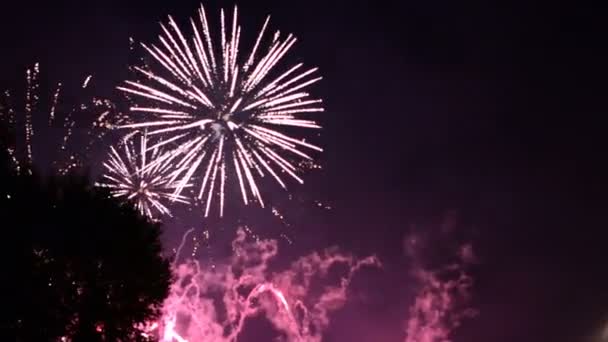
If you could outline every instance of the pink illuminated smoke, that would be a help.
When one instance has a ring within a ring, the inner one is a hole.
[[[280,272],[270,272],[268,263],[278,255],[277,240],[251,240],[245,231],[240,229],[232,244],[233,255],[226,264],[206,265],[193,259],[174,266],[175,278],[170,295],[165,303],[161,320],[148,325],[146,335],[157,335],[161,342],[235,341],[242,332],[248,318],[263,315],[282,335],[285,341],[317,342],[322,340],[323,333],[330,322],[330,314],[344,305],[347,299],[347,289],[354,274],[362,267],[371,266],[380,267],[379,261],[373,256],[362,259],[330,249],[320,253],[316,252],[296,260],[288,269]],[[330,285],[333,274],[342,270],[338,281]]]
[[[462,324],[463,320],[476,316],[477,312],[470,304],[473,281],[468,269],[476,261],[471,244],[463,244],[451,249],[452,260],[446,264],[441,264],[433,266],[428,265],[428,255],[423,255],[426,249],[434,247],[448,234],[450,230],[443,230],[440,237],[434,237],[431,245],[430,235],[414,234],[405,241],[406,252],[413,262],[411,274],[417,280],[420,287],[412,305],[409,309],[409,316],[406,322],[406,335],[405,342],[450,342],[452,333]]]

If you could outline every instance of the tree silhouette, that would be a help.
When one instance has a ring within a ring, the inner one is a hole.
[[[1,269],[9,276],[3,277],[1,292],[6,299],[0,312],[0,329],[3,340],[22,341],[57,341],[64,336],[73,341],[132,341],[140,339],[137,324],[154,318],[167,294],[171,275],[168,261],[161,256],[160,227],[140,216],[132,207],[119,204],[104,191],[91,186],[87,178],[79,175],[55,176],[45,179],[37,175],[18,174],[13,170],[5,148],[0,145],[0,219],[4,244],[0,250]]]

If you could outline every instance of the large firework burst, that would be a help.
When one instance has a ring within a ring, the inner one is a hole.
[[[149,147],[146,133],[139,135],[139,147],[132,142],[137,138],[128,135],[123,142],[123,152],[122,156],[114,146],[109,147],[111,151],[108,160],[104,163],[105,171],[101,181],[96,184],[101,187],[108,188],[114,197],[133,202],[136,209],[142,214],[154,219],[155,214],[172,215],[169,209],[163,202],[173,202],[188,203],[187,197],[173,193],[177,186],[171,179],[171,162],[170,153],[163,153],[157,144]],[[161,159],[165,162],[157,162]]]
[[[161,24],[160,45],[142,45],[155,63],[151,68],[134,67],[140,78],[136,81],[127,81],[118,89],[134,97],[135,104],[131,108],[131,112],[137,115],[133,123],[121,127],[136,129],[147,128],[151,136],[158,135],[164,137],[164,143],[180,154],[173,164],[177,184],[174,195],[179,195],[192,178],[199,179],[198,198],[206,202],[205,216],[208,216],[212,199],[219,196],[220,217],[223,213],[226,178],[237,177],[244,204],[255,201],[264,206],[257,180],[267,174],[286,189],[285,175],[303,183],[298,174],[300,161],[313,159],[306,150],[322,151],[321,148],[281,131],[287,128],[321,128],[310,116],[323,111],[320,99],[311,98],[305,89],[322,78],[315,75],[317,68],[304,69],[302,63],[291,66],[278,73],[274,70],[297,40],[291,33],[283,38],[278,31],[269,39],[266,34],[269,18],[265,21],[250,52],[244,55],[240,53],[241,27],[238,23],[238,8],[234,7],[231,25],[227,29],[226,16],[221,9],[221,42],[213,42],[205,10],[201,4],[198,20],[190,19],[192,35],[188,41],[171,16],[167,27]]]
[[[67,87],[59,81],[48,89],[40,79],[40,65],[37,63],[26,70],[25,93],[7,90],[0,97],[0,124],[4,126],[11,138],[7,148],[17,171],[30,173],[35,163],[44,168],[51,166],[57,170],[60,174],[64,174],[77,167],[81,167],[94,154],[92,150],[101,141],[111,125],[110,121],[114,115],[114,106],[110,101],[90,96],[89,92],[92,76],[87,76],[80,85]],[[66,88],[70,96],[62,96]],[[70,97],[76,98],[76,102],[68,101]],[[36,139],[36,134],[42,137]]]

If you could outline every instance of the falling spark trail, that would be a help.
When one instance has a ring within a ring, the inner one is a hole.
[[[91,87],[93,75],[87,76],[72,96],[78,99],[77,103],[69,103],[63,97],[69,87],[65,87],[62,82],[53,83],[52,93],[47,94],[41,93],[41,68],[38,62],[25,71],[25,89],[23,102],[15,101],[12,97],[21,92],[5,91],[0,98],[0,124],[5,125],[13,136],[14,141],[7,148],[16,170],[31,173],[34,166],[40,169],[52,168],[60,174],[65,174],[83,165],[94,156],[93,149],[105,137],[115,118],[115,106],[111,101],[81,94],[85,88]],[[48,165],[41,164],[41,157],[48,157],[52,160]]]

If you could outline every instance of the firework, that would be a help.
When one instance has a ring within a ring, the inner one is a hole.
[[[153,218],[156,213],[170,216],[171,212],[163,202],[172,202],[189,203],[186,197],[174,194],[177,184],[171,181],[172,171],[170,167],[175,154],[164,153],[158,144],[148,147],[147,133],[139,135],[139,146],[135,146],[132,140],[138,140],[133,136],[128,136],[123,142],[122,150],[123,154],[119,153],[120,148],[110,147],[109,159],[104,163],[105,171],[101,180],[97,185],[109,189],[114,197],[133,202],[137,210],[143,215]]]
[[[134,100],[134,105],[129,109],[138,119],[120,127],[135,129],[147,128],[151,136],[162,136],[170,147],[181,154],[174,164],[177,183],[174,194],[178,196],[194,177],[198,180],[195,196],[206,203],[204,216],[208,216],[213,198],[219,197],[219,215],[223,214],[227,179],[234,178],[245,205],[253,201],[264,207],[259,181],[263,177],[270,176],[282,187],[286,189],[286,176],[301,183],[299,160],[313,160],[310,151],[323,151],[319,147],[291,135],[293,130],[301,128],[320,129],[318,123],[310,118],[316,113],[323,111],[322,101],[311,97],[305,89],[322,79],[316,75],[317,68],[305,69],[301,63],[276,71],[284,57],[297,41],[291,33],[284,38],[278,31],[273,35],[266,34],[269,16],[264,23],[251,50],[243,55],[240,48],[241,27],[238,23],[238,8],[234,7],[231,23],[221,9],[220,42],[213,40],[205,9],[202,5],[198,12],[198,18],[190,20],[192,34],[188,40],[171,16],[167,25],[161,25],[160,45],[142,45],[154,62],[150,68],[133,67],[138,76],[136,81],[127,81],[119,89]]]
[[[330,322],[329,314],[343,306],[347,299],[347,289],[356,273],[364,267],[382,267],[379,261],[375,256],[359,259],[349,254],[342,254],[332,248],[321,253],[313,253],[297,260],[287,269],[281,272],[270,272],[269,263],[278,256],[278,240],[261,239],[241,228],[232,243],[233,254],[229,261],[211,265],[206,265],[190,259],[178,264],[179,254],[184,248],[188,235],[192,233],[193,229],[186,232],[178,248],[173,266],[175,277],[169,296],[165,301],[161,320],[140,327],[144,332],[144,337],[158,336],[161,342],[188,341],[205,341],[234,342],[244,333],[247,319],[262,314],[285,336],[287,341],[318,342],[322,340],[323,332]],[[337,285],[327,281],[329,271],[337,265],[346,266],[346,271]],[[318,287],[318,281],[323,281],[321,294],[312,289]]]
[[[38,159],[50,158],[48,165],[37,165],[55,167],[60,174],[64,174],[77,167],[82,166],[85,160],[94,154],[92,149],[96,142],[100,142],[111,125],[110,120],[113,116],[114,106],[110,101],[89,96],[85,91],[89,91],[92,78],[90,74],[77,89],[69,89],[70,93],[74,93],[79,102],[72,104],[63,98],[66,86],[60,82],[56,83],[47,94],[41,86],[40,75],[40,67],[37,62],[33,67],[26,69],[25,92],[23,99],[15,96],[15,92],[7,90],[0,95],[0,122],[4,125],[12,139],[7,149],[17,171],[32,172],[32,168]],[[37,135],[43,138],[36,139]]]

